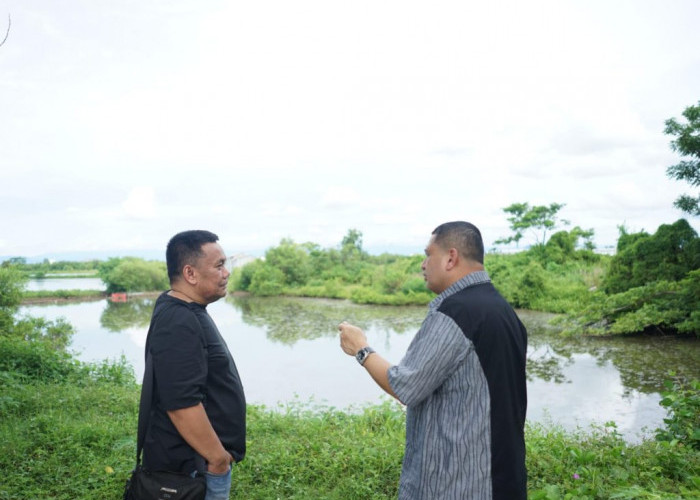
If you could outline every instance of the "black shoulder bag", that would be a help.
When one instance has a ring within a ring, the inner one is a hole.
[[[147,352],[145,369],[139,409],[136,463],[135,467],[126,483],[123,500],[204,500],[206,493],[206,478],[197,472],[194,477],[183,473],[164,471],[150,471],[141,466],[141,454],[150,417],[153,395],[154,372],[150,352]]]

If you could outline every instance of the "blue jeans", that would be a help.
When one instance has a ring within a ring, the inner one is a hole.
[[[207,488],[205,500],[229,500],[229,498],[231,487],[231,477],[232,471],[230,467],[228,472],[223,474],[215,474],[208,472],[205,473]]]

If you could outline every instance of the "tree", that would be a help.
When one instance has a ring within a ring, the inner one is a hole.
[[[26,257],[12,257],[2,262],[2,267],[6,268],[11,267],[22,268],[27,265]]]
[[[125,257],[123,258],[111,258],[107,261],[100,264],[98,274],[107,287],[107,293],[163,290],[169,288],[169,282],[165,263],[157,261],[146,261],[142,259],[133,257]]]
[[[674,223],[661,225],[653,236],[643,232],[629,235],[623,227],[620,228],[620,239],[618,243],[617,252],[611,261],[602,286],[607,294],[612,294],[624,292],[632,288],[646,285],[658,281],[668,281],[673,282],[681,280],[691,271],[700,269],[700,239],[695,231],[686,220],[680,219]]]
[[[14,266],[3,266],[0,269],[0,337],[8,333],[14,323],[14,316],[20,304],[26,283],[26,276]]]
[[[570,259],[574,259],[580,256],[585,258],[585,256],[590,256],[595,247],[592,241],[594,233],[594,229],[584,230],[578,226],[569,231],[562,230],[555,233],[550,237],[545,246],[545,253],[547,259],[558,263],[562,263]],[[579,246],[579,240],[583,240],[583,250],[576,251]]]
[[[344,262],[346,262],[350,260],[361,259],[366,255],[362,248],[362,232],[356,229],[349,229],[347,234],[343,238],[341,242],[341,255]]]
[[[558,221],[557,213],[566,204],[552,203],[548,206],[534,206],[530,207],[528,203],[515,203],[507,207],[502,210],[512,216],[507,219],[510,223],[510,227],[514,234],[509,237],[500,239],[495,241],[496,244],[507,244],[513,242],[518,243],[523,236],[524,231],[528,230],[532,230],[535,234],[536,241],[538,245],[545,245],[547,232],[555,228],[559,222],[565,225],[569,225],[569,221],[565,220]],[[536,230],[541,231],[541,241],[538,237]]]
[[[305,247],[297,244],[292,240],[288,238],[283,238],[278,246],[267,250],[265,257],[265,264],[279,269],[284,275],[284,283],[292,285],[301,285],[305,284],[311,274],[310,261],[309,255]]]
[[[683,115],[687,120],[686,124],[679,123],[674,117],[666,121],[665,134],[677,137],[671,143],[671,148],[682,155],[690,158],[667,168],[667,176],[676,180],[684,180],[694,187],[700,186],[700,100],[696,106],[689,106],[684,110]],[[700,216],[700,195],[695,197],[686,194],[680,196],[674,203],[675,207],[693,216]]]

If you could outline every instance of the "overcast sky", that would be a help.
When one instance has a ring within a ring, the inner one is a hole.
[[[65,0],[0,0],[0,41],[11,17],[9,36],[0,49],[0,256],[50,256],[74,252],[127,255],[162,249],[171,235],[183,229],[203,228],[217,232],[227,253],[264,251],[286,237],[335,247],[351,227],[362,231],[365,248],[400,248],[420,254],[434,226],[449,220],[469,220],[481,228],[487,245],[510,233],[503,208],[515,202],[567,204],[559,214],[581,228],[594,229],[597,246],[615,245],[619,226],[650,232],[683,216],[672,201],[691,186],[665,177],[666,167],[680,161],[663,132],[664,122],[700,100],[700,1],[676,1],[373,1]]]

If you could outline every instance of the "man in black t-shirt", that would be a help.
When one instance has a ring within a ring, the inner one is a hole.
[[[225,266],[226,258],[215,234],[198,230],[178,233],[167,243],[166,258],[171,288],[156,300],[145,350],[151,353],[155,378],[153,409],[143,449],[144,466],[151,470],[165,470],[192,473],[196,470],[204,472],[207,480],[207,500],[228,500],[231,486],[231,464],[241,461],[245,456],[246,408],[244,392],[234,361],[216,326],[206,310],[207,305],[225,296],[229,273]]]

